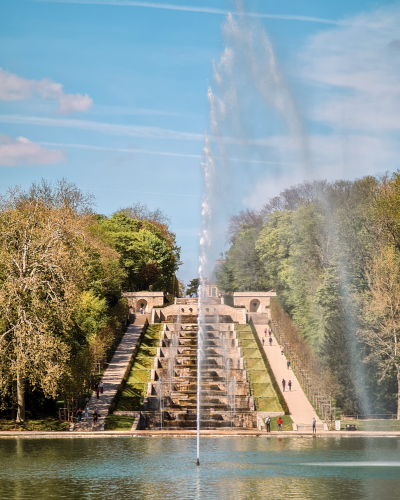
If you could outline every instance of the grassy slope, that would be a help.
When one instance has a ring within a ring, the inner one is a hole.
[[[108,415],[105,420],[105,425],[104,430],[125,430],[130,431],[134,422],[135,418],[131,417],[112,415]]]
[[[0,421],[0,431],[12,431],[16,430],[25,431],[65,431],[70,424],[66,422],[60,422],[57,418],[47,417],[49,418],[38,420],[27,420],[22,423],[18,423],[12,420],[6,421]]]
[[[117,404],[116,411],[136,411],[143,410],[143,402],[147,392],[147,385],[150,379],[151,370],[154,365],[154,358],[155,358],[163,324],[149,325],[141,343],[126,384]]]
[[[256,342],[252,331],[250,325],[242,325],[236,324],[235,326],[239,343],[247,374],[252,396],[254,396],[256,408],[257,411],[264,411],[279,412],[283,411],[277,394],[274,388],[260,351]]]

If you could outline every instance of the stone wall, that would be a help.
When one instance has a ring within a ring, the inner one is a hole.
[[[276,297],[276,292],[235,292],[233,295],[234,306],[244,306],[247,312],[267,314],[270,319],[270,312],[269,310],[271,297]]]
[[[146,313],[150,313],[154,307],[163,305],[164,301],[164,292],[125,292],[121,294],[127,298],[129,307],[129,313],[132,314],[138,313],[142,305],[142,303]]]
[[[184,316],[189,316],[198,315],[198,304],[190,304],[186,305],[182,304],[174,304],[164,308],[153,308],[152,313],[151,323],[158,323],[167,321],[167,318],[177,316],[179,313],[184,323]],[[246,324],[246,310],[241,308],[234,308],[224,304],[205,304],[203,312],[205,316],[213,316],[217,314],[221,317],[230,317],[232,322],[242,324]]]

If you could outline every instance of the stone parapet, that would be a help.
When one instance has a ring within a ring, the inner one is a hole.
[[[269,313],[270,301],[271,297],[276,297],[276,292],[234,292],[233,296],[234,306],[244,306],[247,312],[252,313],[266,313],[269,317]]]
[[[154,307],[163,305],[164,301],[164,294],[161,290],[161,292],[125,292],[121,294],[128,299],[129,312],[131,315],[139,313],[141,307],[143,307],[146,313],[151,313]]]

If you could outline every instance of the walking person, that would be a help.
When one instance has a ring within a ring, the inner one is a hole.
[[[100,393],[103,394],[103,388],[104,390],[103,382],[100,382]]]
[[[262,345],[264,348],[264,338],[262,338]]]
[[[77,411],[78,423],[82,422],[81,421],[82,415],[82,410],[79,408]]]
[[[97,407],[94,408],[93,417],[93,423],[96,424],[97,424],[98,418],[98,414]]]
[[[269,345],[272,346],[272,338],[270,335],[269,340]]]
[[[97,398],[98,399],[99,399],[100,389],[99,385],[96,390]]]
[[[89,418],[89,406],[90,405],[86,404],[85,413],[85,418],[87,422]]]
[[[288,382],[289,392],[291,392],[292,383],[290,379]]]
[[[285,379],[282,379],[282,381],[283,393],[285,390],[286,383]]]
[[[278,431],[280,431],[281,433],[282,429],[282,425],[283,421],[281,417],[279,416],[277,420]]]
[[[267,334],[267,327],[264,331],[264,335],[266,338]]]
[[[272,329],[273,328],[269,327],[269,334],[271,337],[272,333]]]
[[[270,432],[270,425],[271,421],[270,417],[267,417],[265,420],[266,428],[267,432]]]
[[[287,369],[290,369],[290,362],[288,359],[287,364]]]
[[[312,422],[312,430],[313,434],[316,433],[316,419],[317,418],[313,417]]]

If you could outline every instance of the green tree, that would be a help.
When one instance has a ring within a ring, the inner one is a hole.
[[[196,278],[190,281],[186,290],[186,295],[190,296],[191,297],[197,297],[198,295],[199,280],[200,279]]]

